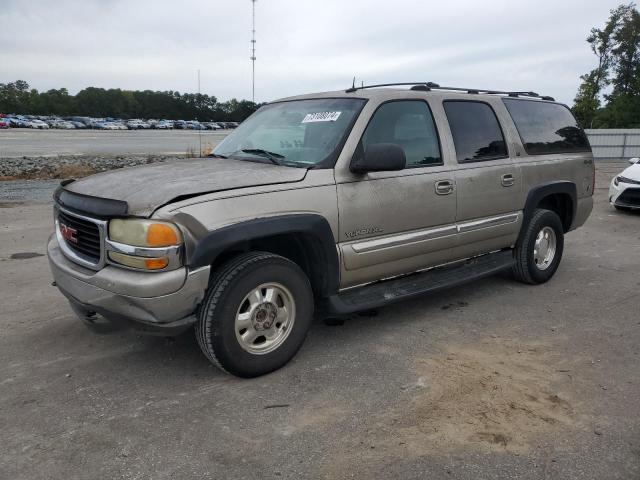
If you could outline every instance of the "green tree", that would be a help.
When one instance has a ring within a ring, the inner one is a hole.
[[[575,99],[573,109],[578,119],[583,126],[592,126],[597,111],[601,104],[600,97],[602,91],[609,83],[609,71],[614,60],[614,55],[616,36],[621,26],[622,21],[634,7],[634,4],[620,6],[610,11],[610,16],[603,29],[592,28],[587,40],[593,53],[598,57],[598,65],[590,72],[580,77],[582,81]]]
[[[636,95],[640,94],[640,80],[638,76],[640,73],[640,14],[635,8],[635,6],[629,5],[621,19],[619,28],[614,32],[613,37],[616,44],[612,51],[614,56],[614,66],[613,64],[614,75],[612,81],[613,87],[612,98],[621,95]]]
[[[99,117],[177,119],[208,121],[214,120],[225,121],[242,121],[257,109],[258,105],[250,101],[233,99],[227,102],[220,103],[215,96],[204,94],[180,93],[176,91],[134,91],[89,87],[82,90],[74,96],[69,94],[65,88],[53,89],[43,92],[31,89],[28,83],[22,80],[0,85],[0,112],[23,114],[58,115],[65,116],[77,115]]]

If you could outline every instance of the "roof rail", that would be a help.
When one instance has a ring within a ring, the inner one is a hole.
[[[396,86],[411,86],[410,90],[419,91],[442,90],[459,92],[463,92],[471,94],[485,94],[506,95],[510,97],[525,97],[538,98],[549,101],[555,101],[553,97],[547,96],[542,96],[535,92],[531,91],[503,91],[484,89],[453,87],[444,87],[432,82],[401,82],[397,83],[376,84],[372,85],[353,86],[345,90],[346,93],[356,92],[358,90],[383,87]]]

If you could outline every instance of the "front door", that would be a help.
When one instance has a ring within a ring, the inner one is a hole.
[[[373,172],[363,175],[354,174],[338,180],[337,188],[340,232],[339,245],[341,252],[341,287],[348,287],[418,270],[448,261],[451,257],[456,235],[456,194],[454,174],[450,166],[444,164],[440,143],[431,110],[425,100],[394,100],[380,105],[374,113],[356,149],[355,155],[363,155],[368,145],[379,143],[393,143],[403,148],[407,161],[405,170],[390,172]]]

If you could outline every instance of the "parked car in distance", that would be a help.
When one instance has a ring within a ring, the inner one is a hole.
[[[173,122],[166,120],[161,120],[154,125],[153,128],[158,129],[166,130],[175,128],[173,127]]]
[[[46,130],[50,128],[48,124],[45,122],[41,120],[37,119],[33,119],[29,121],[30,127],[31,128]]]
[[[91,328],[127,325],[144,332],[170,336],[193,327],[204,355],[220,369],[245,378],[261,375],[285,365],[302,345],[314,315],[335,316],[375,308],[508,270],[520,282],[539,285],[551,279],[561,263],[565,234],[583,225],[592,210],[595,173],[590,145],[568,107],[533,93],[452,89],[430,83],[388,88],[363,87],[287,98],[265,105],[217,145],[210,158],[183,160],[178,170],[170,162],[112,171],[61,184],[54,196],[55,231],[47,246],[54,280],[81,320]]]
[[[633,210],[640,209],[640,158],[632,158],[628,161],[632,164],[628,167],[620,174],[614,177],[610,185],[609,194],[609,201],[617,210]]]
[[[10,128],[10,123],[8,119],[4,117],[0,118],[0,129],[6,129]]]

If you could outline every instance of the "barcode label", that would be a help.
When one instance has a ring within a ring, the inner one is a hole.
[[[342,112],[338,111],[336,112],[324,112],[310,113],[305,116],[301,123],[324,122],[331,122],[337,120]]]

